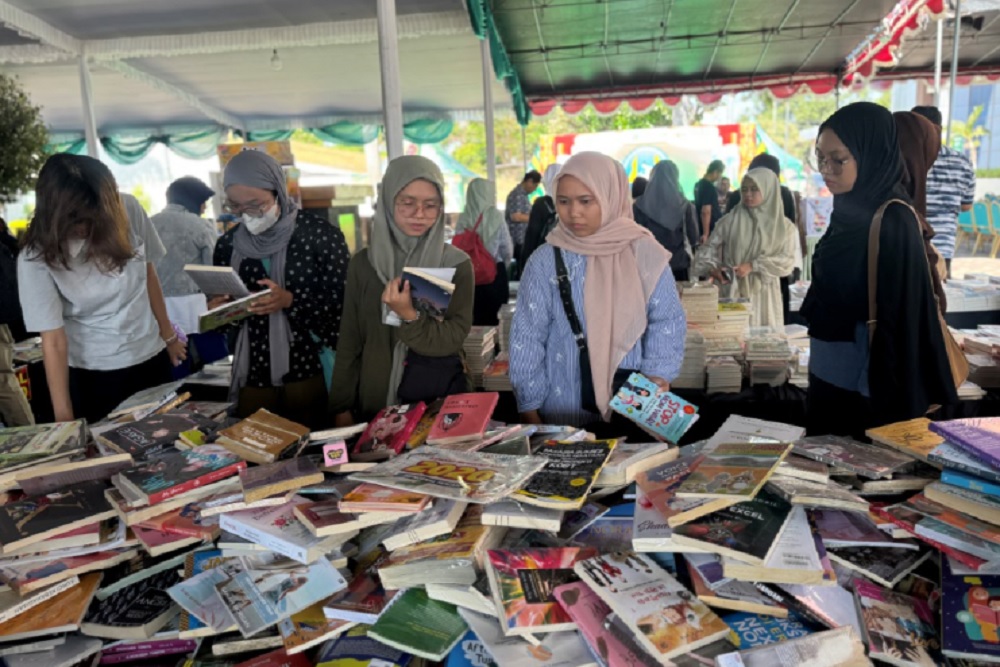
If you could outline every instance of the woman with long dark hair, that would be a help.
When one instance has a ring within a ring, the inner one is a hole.
[[[18,258],[19,292],[27,330],[41,332],[46,374],[56,421],[84,418],[92,422],[101,419],[131,394],[171,380],[171,367],[186,359],[185,347],[171,325],[154,265],[166,252],[147,215],[134,197],[119,193],[114,177],[103,163],[90,157],[61,154],[50,157],[40,172],[36,188],[36,210],[24,240],[24,250]]]

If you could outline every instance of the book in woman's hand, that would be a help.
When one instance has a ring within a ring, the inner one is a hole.
[[[648,431],[670,442],[676,443],[698,419],[697,407],[668,391],[662,391],[656,383],[639,373],[633,373],[609,403],[611,408]]]

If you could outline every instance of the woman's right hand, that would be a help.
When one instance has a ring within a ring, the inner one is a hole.
[[[207,302],[207,306],[209,310],[213,310],[220,307],[226,303],[231,300],[231,296],[227,295],[216,295],[208,298]]]
[[[335,420],[335,426],[338,428],[344,428],[349,427],[354,425],[353,417],[350,411],[345,411],[336,415]]]

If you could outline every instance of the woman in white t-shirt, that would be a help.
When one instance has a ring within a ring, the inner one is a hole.
[[[36,209],[18,260],[19,294],[27,330],[41,333],[46,374],[56,422],[84,418],[91,422],[102,419],[121,402],[136,392],[171,381],[171,364],[178,365],[186,356],[185,347],[171,327],[154,264],[166,252],[148,217],[134,197],[119,193],[113,175],[98,159],[60,153],[50,158],[41,170],[36,187]]]

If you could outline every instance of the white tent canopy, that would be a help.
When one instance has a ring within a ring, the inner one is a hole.
[[[80,132],[86,127],[79,60],[85,57],[91,74],[95,123],[100,133],[121,129],[149,129],[210,121],[239,129],[285,129],[322,126],[342,119],[376,124],[383,118],[376,7],[372,0],[341,0],[319,3],[312,0],[53,0],[0,0],[0,68],[18,77],[54,132]],[[400,76],[404,114],[410,117],[481,115],[483,92],[480,48],[461,0],[397,0]],[[501,84],[493,80],[494,100],[509,100]],[[275,49],[282,65],[279,72],[271,64]]]

